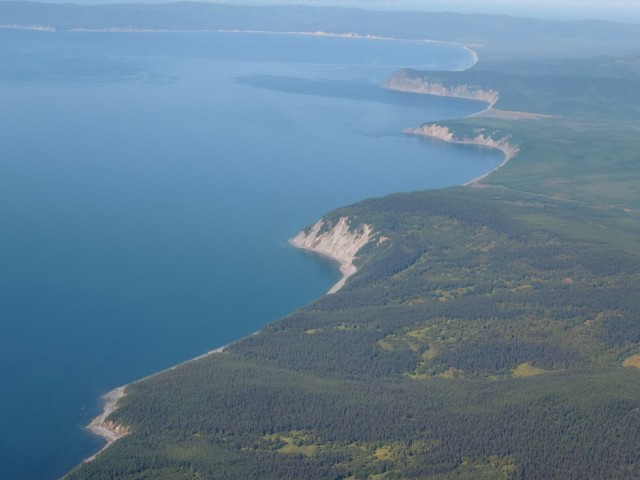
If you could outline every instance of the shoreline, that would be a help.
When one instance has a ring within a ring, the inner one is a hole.
[[[319,233],[325,222],[319,219],[308,231],[303,230],[287,242],[295,248],[328,258],[338,263],[341,277],[325,294],[329,295],[337,292],[344,286],[348,278],[358,271],[353,263],[357,253],[361,248],[372,240],[373,229],[370,225],[364,224],[360,225],[361,233],[350,231],[347,217],[341,217],[339,221],[324,233]],[[120,425],[108,420],[109,415],[117,410],[119,401],[126,395],[126,388],[130,385],[143,381],[186,364],[200,360],[214,354],[222,353],[232,344],[260,332],[257,332],[177,364],[114,389],[102,396],[105,402],[102,412],[91,421],[85,428],[105,439],[106,443],[99,451],[81,462],[88,463],[92,461],[115,442],[129,433],[128,427]],[[426,133],[424,126],[413,129],[405,129],[404,133],[431,138],[455,144],[479,145],[500,150],[505,158],[500,164],[489,171],[462,184],[462,186],[470,186],[485,178],[503,166],[519,152],[519,147],[508,144],[504,138],[498,141],[488,138],[471,138],[456,139],[447,127],[432,126],[437,128],[439,133]],[[385,243],[386,237],[379,237],[378,244]]]
[[[105,401],[102,412],[89,423],[86,428],[93,433],[105,439],[106,443],[100,450],[91,456],[83,460],[84,464],[92,461],[102,452],[110,446],[116,441],[124,436],[128,433],[127,429],[107,420],[110,414],[116,410],[118,402],[125,396],[125,390],[128,385],[124,385],[116,388],[106,393],[102,397]]]
[[[509,143],[507,137],[496,140],[489,136],[480,133],[474,137],[470,137],[456,138],[449,128],[435,124],[429,124],[416,128],[407,128],[402,132],[406,134],[431,138],[453,144],[476,145],[496,149],[500,151],[504,154],[504,160],[498,165],[487,172],[468,181],[462,184],[462,186],[471,186],[483,179],[502,167],[518,154],[520,150],[519,145],[513,145]]]
[[[511,159],[515,157],[519,151],[519,148],[516,146],[517,151],[514,153],[507,151],[507,149],[494,146],[487,146],[490,148],[499,149],[504,155],[504,160],[499,164],[487,172],[464,183],[461,186],[465,187],[472,186],[484,179],[508,163]],[[455,143],[465,144],[467,142],[450,142]]]
[[[467,187],[472,186],[479,182],[493,173],[502,167],[506,164],[514,157],[506,154],[504,160],[498,165],[489,171],[462,184],[460,186]]]
[[[473,67],[474,66],[478,63],[479,59],[479,57],[476,51],[475,51],[467,45],[463,45],[463,49],[467,51],[472,55],[472,60],[473,58],[472,64],[469,68]]]
[[[118,403],[126,394],[126,388],[131,385],[151,378],[162,373],[173,370],[185,364],[199,360],[214,354],[222,353],[231,343],[209,351],[190,359],[131,382],[122,386],[117,387],[109,391],[100,398],[104,398],[104,405],[101,413],[93,419],[85,428],[94,434],[103,438],[107,443],[95,453],[81,462],[88,463],[92,461],[101,453],[108,448],[115,442],[129,433],[128,427],[113,422],[107,419],[118,407]]]
[[[279,31],[247,29],[164,29],[160,28],[120,27],[88,28],[78,27],[60,30],[53,26],[47,25],[33,25],[6,24],[0,25],[0,29],[42,31],[51,33],[64,32],[89,33],[202,33],[210,32],[221,33],[243,33],[285,35],[313,36],[371,40],[420,42],[431,44],[458,45],[470,53],[472,58],[471,65],[463,70],[473,67],[479,60],[478,54],[467,44],[458,42],[421,38],[421,39],[393,37],[369,34],[362,34],[355,32],[345,32],[341,33],[318,30],[319,31]]]
[[[300,250],[314,254],[328,259],[338,263],[341,277],[326,293],[328,295],[335,293],[341,289],[345,284],[347,279],[351,276],[356,273],[357,269],[352,262],[341,259],[336,256],[323,252],[311,247],[306,247],[300,244],[294,243],[294,239],[289,239],[288,242],[291,246]]]
[[[326,294],[333,294],[345,285],[347,279],[358,271],[353,262],[357,253],[361,248],[372,240],[372,227],[366,224],[360,225],[354,232],[350,228],[347,217],[341,217],[338,222],[326,231],[320,232],[325,223],[322,219],[317,222],[307,231],[302,231],[288,241],[290,245],[296,248],[326,257],[339,263],[340,267],[341,277]],[[117,424],[107,418],[118,408],[118,403],[126,394],[126,388],[131,385],[175,369],[183,365],[200,360],[214,354],[223,353],[228,346],[260,332],[258,331],[252,334],[217,348],[195,357],[111,390],[101,397],[105,400],[102,412],[91,421],[85,428],[105,439],[106,443],[100,450],[88,458],[84,459],[82,463],[87,463],[92,461],[115,442],[129,433],[127,426]],[[380,237],[378,244],[383,243],[386,239]]]
[[[327,233],[318,233],[325,222],[321,219],[307,231],[303,230],[287,242],[295,248],[328,258],[339,263],[340,279],[328,290],[327,295],[335,293],[344,286],[348,278],[358,271],[353,263],[357,253],[361,248],[372,240],[373,228],[366,224],[360,225],[361,233],[350,231],[347,217],[342,217]],[[92,461],[115,442],[129,433],[129,427],[117,424],[107,419],[118,407],[118,403],[126,394],[126,387],[175,369],[183,365],[200,360],[214,354],[223,353],[227,347],[259,332],[249,335],[195,357],[111,390],[102,396],[105,401],[102,412],[91,421],[85,428],[104,439],[107,443],[95,453],[81,462],[87,463]],[[142,33],[165,32],[200,32],[247,33],[323,36],[372,40],[405,41],[458,45],[471,54],[472,64],[466,69],[473,67],[479,60],[478,54],[467,45],[457,42],[449,42],[425,39],[405,39],[353,33],[309,32],[289,32],[246,30],[180,30],[126,29],[87,29],[77,28],[65,31],[80,32],[110,32],[117,33],[138,32]],[[6,28],[13,29],[40,30],[48,32],[58,32],[56,28],[44,26],[34,26],[0,25],[0,29]],[[484,178],[503,165],[511,158],[505,152],[505,160],[496,168],[464,184],[465,186]],[[326,240],[332,236],[340,239],[332,244]],[[388,238],[380,237],[377,244],[383,244]],[[474,116],[492,109],[493,104],[489,102],[489,107]],[[471,143],[469,142],[450,142],[454,143]]]
[[[320,30],[308,31],[271,30],[249,29],[209,28],[188,29],[182,28],[160,28],[128,27],[118,27],[114,26],[97,28],[75,27],[60,29],[52,25],[22,24],[0,24],[0,29],[33,30],[53,32],[91,32],[102,33],[106,32],[117,33],[151,33],[155,32],[164,33],[187,33],[191,32],[196,33],[210,32],[229,33],[246,33],[292,35],[319,36],[374,40],[401,41],[417,42],[437,44],[447,44],[460,46],[471,53],[476,62],[478,58],[477,54],[467,44],[460,42],[440,40],[425,38],[413,38],[393,37],[381,35],[369,34],[363,34],[356,32],[335,32]]]

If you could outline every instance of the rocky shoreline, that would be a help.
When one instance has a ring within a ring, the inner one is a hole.
[[[83,462],[84,464],[93,460],[102,452],[119,439],[125,436],[130,432],[127,426],[118,424],[107,418],[118,408],[118,403],[126,394],[128,384],[116,388],[103,395],[104,403],[103,411],[96,417],[85,427],[93,433],[104,438],[107,442],[100,450],[90,457],[86,458]],[[224,345],[187,361],[173,366],[133,382],[136,383],[176,368],[185,363],[189,363],[217,353],[222,353],[228,345]]]
[[[109,415],[117,409],[118,403],[125,395],[125,390],[126,386],[122,386],[114,389],[103,396],[105,403],[102,413],[93,419],[87,427],[93,433],[102,437],[106,440],[106,444],[95,454],[84,460],[85,463],[94,460],[96,456],[110,446],[111,444],[129,433],[129,429],[125,426],[117,424],[115,422],[108,420]]]

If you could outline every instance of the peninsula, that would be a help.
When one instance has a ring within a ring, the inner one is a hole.
[[[451,84],[447,85],[440,81],[431,81],[420,76],[413,74],[408,69],[401,69],[390,76],[386,81],[383,86],[388,89],[398,91],[466,99],[486,102],[490,108],[498,102],[499,98],[499,93],[492,89],[487,89],[476,85],[462,84]]]

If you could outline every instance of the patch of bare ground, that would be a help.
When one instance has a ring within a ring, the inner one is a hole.
[[[632,368],[636,368],[640,369],[640,354],[636,354],[629,357],[625,359],[623,363],[623,367]]]

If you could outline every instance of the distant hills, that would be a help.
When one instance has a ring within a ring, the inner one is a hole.
[[[596,21],[557,22],[490,15],[475,15],[450,13],[380,12],[355,9],[300,7],[291,6],[273,7],[236,6],[195,2],[185,2],[162,4],[117,4],[92,6],[72,4],[54,4],[3,0],[0,4],[0,26],[46,26],[58,30],[81,29],[107,30],[112,29],[190,30],[243,29],[249,30],[357,32],[405,38],[460,42],[486,48],[491,47],[494,55],[517,52],[529,55],[566,55],[569,51],[574,55],[588,56],[615,51],[621,53],[633,53],[640,40],[640,29],[635,25]]]

